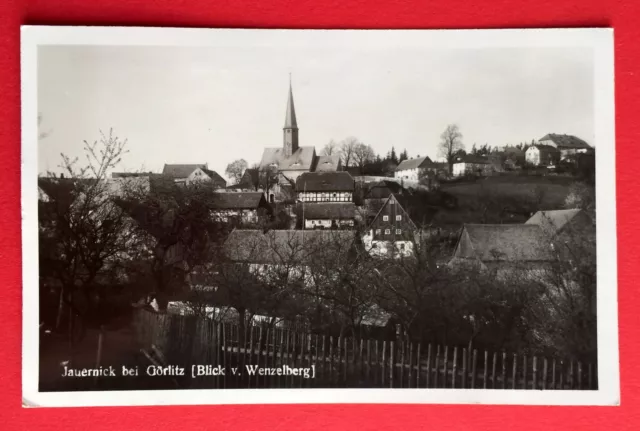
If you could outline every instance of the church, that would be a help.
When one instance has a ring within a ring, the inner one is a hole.
[[[290,83],[283,132],[283,143],[282,147],[275,147],[265,148],[261,160],[259,167],[261,171],[273,171],[277,170],[278,174],[292,184],[295,184],[296,179],[303,173],[308,172],[330,172],[340,170],[341,167],[339,155],[325,156],[317,156],[314,146],[299,146],[299,130],[296,116],[291,81]]]

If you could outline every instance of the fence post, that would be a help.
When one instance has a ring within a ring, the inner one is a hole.
[[[376,363],[376,367],[373,367],[372,370],[374,377],[373,376],[374,384],[377,388],[378,386],[377,384],[378,382],[380,367],[380,358],[378,355],[379,350],[378,349],[378,340],[375,340],[374,344],[375,352],[374,356]]]
[[[370,339],[367,339],[366,346],[366,353],[367,357],[366,362],[367,365],[366,370],[366,376],[365,380],[368,384],[368,388],[371,384],[371,380],[372,378],[371,371],[372,367],[371,366],[371,346]]]
[[[565,389],[564,384],[564,361],[562,360],[560,360],[560,373],[559,377],[560,389]]]
[[[395,366],[394,349],[394,342],[390,340],[390,374],[389,372],[390,387],[393,388],[394,382],[394,370]]]
[[[473,348],[472,363],[471,386],[472,389],[475,388],[476,373],[477,359],[477,350]]]
[[[416,375],[416,388],[420,388],[421,365],[421,343],[418,343],[417,348],[417,356],[416,360],[417,364]]]
[[[569,389],[574,389],[574,384],[575,386],[574,379],[574,362],[572,359],[570,362],[569,376],[567,380],[568,380],[569,385]]]
[[[413,360],[413,344],[414,343],[410,342],[409,347],[409,365],[408,378],[408,382],[407,387],[409,388],[413,387],[413,365],[414,367]]]
[[[537,357],[533,355],[532,364],[532,389],[536,390],[537,371]]]
[[[438,388],[438,384],[439,378],[438,373],[439,375],[439,363],[440,349],[440,345],[438,345],[436,349],[436,352],[434,364],[434,388]]]
[[[386,357],[385,359],[386,353],[386,340],[384,340],[382,344],[381,366],[381,379],[382,387],[387,387],[385,386],[386,366]]]
[[[467,384],[467,361],[468,361],[466,348],[463,348],[462,353],[462,388],[466,388]]]
[[[348,362],[348,340],[345,336],[343,339],[343,355],[344,359],[343,376],[343,380],[346,384],[347,380]]]
[[[431,387],[431,373],[432,371],[431,366],[432,346],[431,344],[428,344],[427,355],[427,359],[426,380],[426,387],[429,388]]]
[[[492,356],[492,374],[491,378],[492,384],[492,388],[495,389],[497,387],[496,382],[496,370],[497,354],[495,351]]]
[[[398,343],[400,350],[400,364],[399,383],[399,387],[402,388],[404,387],[404,380],[405,358],[405,343],[406,342],[402,341]]]
[[[457,347],[454,347],[453,356],[452,375],[452,386],[450,387],[454,388],[456,387],[457,367]]]
[[[502,389],[506,389],[507,387],[506,367],[506,352],[503,351],[502,358]]]
[[[555,390],[556,388],[557,390],[556,383],[556,360],[557,359],[553,358],[552,365],[552,374],[551,389]]]
[[[548,371],[548,361],[546,357],[545,357],[543,361],[543,372],[542,389],[545,390],[547,389]]]
[[[361,337],[360,339],[359,346],[359,368],[360,366],[359,375],[361,381],[360,385],[362,386],[365,382],[366,376],[365,378],[364,353],[364,341]]]
[[[593,385],[592,376],[592,365],[590,362],[588,365],[588,389],[592,390],[595,389]]]
[[[102,357],[103,346],[104,336],[104,326],[102,325],[101,324],[98,336],[97,348],[96,361],[96,368],[97,370],[100,366]],[[98,381],[98,376],[96,376],[94,380],[94,385],[97,385]]]
[[[334,365],[333,344],[333,336],[329,336],[329,357],[330,361],[329,366],[329,381],[330,385],[333,385],[333,373]]]

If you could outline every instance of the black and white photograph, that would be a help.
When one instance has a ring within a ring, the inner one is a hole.
[[[22,32],[23,404],[31,406],[287,403],[438,403],[612,405],[619,403],[616,251],[613,32],[609,29],[487,30],[243,30],[26,26]]]

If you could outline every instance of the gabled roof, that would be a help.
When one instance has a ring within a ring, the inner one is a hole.
[[[395,195],[391,194],[384,202],[381,206],[379,210],[369,225],[373,225],[380,216],[385,207],[387,207],[393,199],[395,205],[399,206],[401,210],[407,215],[405,222],[407,222],[414,228],[412,229],[417,229],[414,222],[410,218],[408,213],[401,204],[398,199]]]
[[[213,180],[215,181],[222,182],[226,185],[226,180],[216,172],[205,168],[201,168],[201,170]]]
[[[304,219],[351,219],[355,218],[356,207],[354,203],[350,202],[327,202],[323,203],[318,203],[298,204],[300,205],[304,205],[299,214],[304,214]]]
[[[218,193],[214,193],[209,205],[211,209],[216,210],[239,209],[256,209],[260,207],[261,203],[265,198],[263,192],[220,192]]]
[[[296,191],[301,192],[306,191],[310,192],[327,191],[353,191],[355,187],[354,179],[347,171],[339,171],[337,172],[320,172],[304,173],[297,177],[296,182]]]
[[[426,157],[422,157],[404,160],[396,167],[395,171],[399,171],[419,168],[424,167],[433,163],[429,157],[425,156]]]
[[[477,259],[483,262],[526,261],[551,261],[553,257],[550,241],[538,225],[518,224],[485,225],[481,224],[465,224],[454,253],[455,258]]]
[[[312,169],[315,156],[315,147],[309,146],[301,146],[289,157],[285,156],[284,149],[280,147],[272,148],[265,148],[262,157],[260,164],[260,168],[267,168],[274,164],[278,167],[279,170],[304,170],[308,171]]]
[[[541,227],[544,232],[554,234],[560,231],[564,226],[575,218],[581,211],[580,209],[569,209],[565,210],[538,211],[530,219],[525,222],[526,225],[536,225]]]
[[[337,171],[340,164],[340,159],[339,155],[332,155],[328,156],[318,156],[315,168],[315,172],[330,172]]]
[[[557,148],[572,149],[588,149],[592,147],[581,139],[575,136],[563,134],[557,134],[549,133],[539,140],[541,141],[545,141],[549,140],[556,144]]]
[[[333,259],[338,259],[345,256],[349,252],[355,241],[355,231],[341,230],[272,230],[265,233],[261,230],[243,230],[237,229],[231,232],[224,244],[224,251],[227,257],[233,261],[268,264],[275,264],[292,263],[305,264],[312,263],[317,258],[327,257]]]
[[[170,177],[174,179],[187,178],[192,172],[198,168],[207,169],[207,164],[165,164],[163,170],[162,174],[166,176]]]

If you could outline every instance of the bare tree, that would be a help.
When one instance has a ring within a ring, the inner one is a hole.
[[[445,158],[449,166],[449,173],[452,174],[453,163],[456,152],[460,150],[464,150],[464,145],[462,141],[463,136],[456,124],[449,124],[440,136],[441,140],[439,144],[439,155]]]
[[[325,156],[330,156],[336,154],[338,151],[338,146],[336,142],[332,139],[323,147],[321,154]]]
[[[247,161],[243,159],[239,159],[234,161],[227,165],[225,172],[227,176],[234,184],[238,184],[241,180],[246,169],[247,169],[248,165]]]
[[[359,142],[354,145],[353,152],[353,160],[355,164],[359,169],[361,174],[365,165],[371,162],[375,159],[375,152],[371,146]]]
[[[341,140],[340,147],[340,152],[343,165],[345,169],[349,167],[353,161],[354,157],[355,147],[360,143],[358,139],[354,137],[348,137],[342,141]]]

